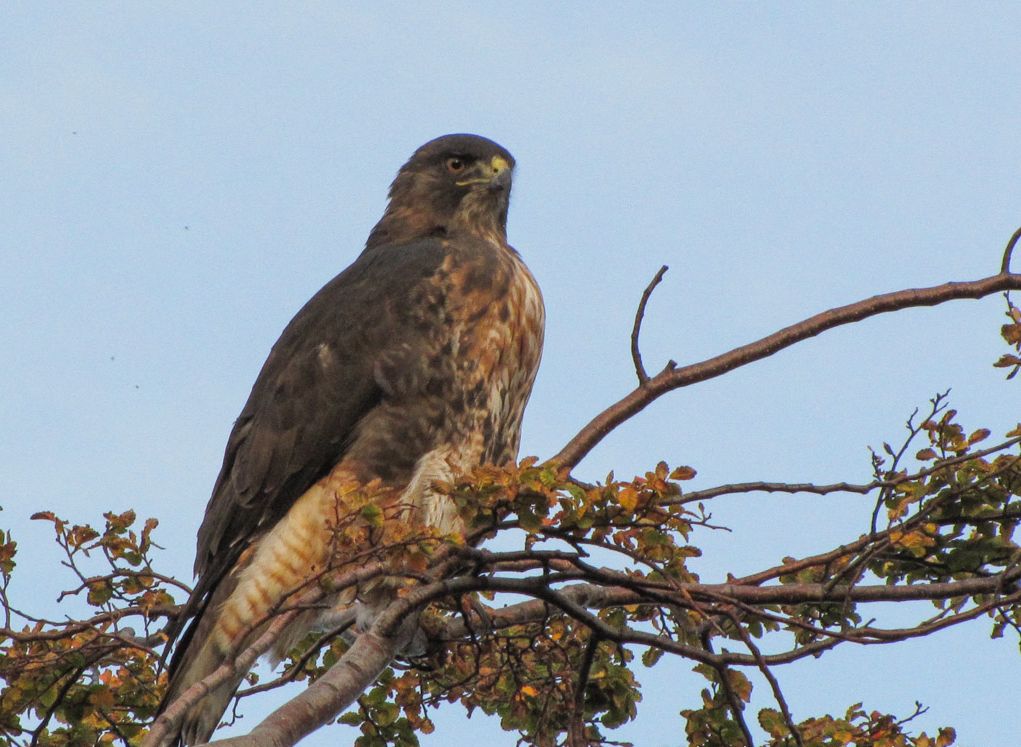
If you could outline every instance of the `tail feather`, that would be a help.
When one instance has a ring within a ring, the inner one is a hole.
[[[317,485],[303,495],[268,533],[252,540],[229,570],[217,582],[208,600],[178,645],[170,664],[170,683],[161,708],[161,712],[192,686],[202,681],[264,631],[268,623],[262,622],[279,603],[325,565],[331,548],[329,531],[322,517],[327,515],[323,505],[332,495]],[[215,686],[187,711],[179,734],[159,747],[182,742],[187,745],[208,741],[246,672],[240,672]],[[310,620],[300,614],[292,625],[307,628]],[[293,639],[301,634],[285,632],[284,638]]]
[[[187,711],[181,724],[177,743],[185,745],[203,744],[209,741],[236,690],[244,678],[246,671],[228,678],[220,684],[209,689],[194,706]],[[212,641],[207,641],[187,670],[182,672],[182,676],[173,680],[167,698],[168,704],[185,691],[215,671],[226,659],[223,653],[215,650]]]
[[[177,646],[169,668],[170,677],[168,687],[159,708],[161,714],[190,688],[205,679],[225,662],[230,652],[223,647],[215,631],[219,621],[221,607],[237,587],[237,575],[232,573],[224,577],[209,601],[193,621]],[[246,673],[242,672],[209,689],[197,703],[187,710],[176,734],[172,735],[159,746],[202,744],[209,741],[238,686]]]

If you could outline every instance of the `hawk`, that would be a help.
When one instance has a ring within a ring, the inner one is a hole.
[[[544,327],[544,306],[538,286],[517,252],[506,241],[506,225],[514,160],[508,150],[481,136],[459,134],[440,137],[421,146],[400,170],[390,188],[388,205],[355,262],[323,287],[294,317],[273,347],[229,436],[221,469],[198,534],[194,592],[171,637],[192,618],[172,657],[165,706],[256,637],[275,606],[350,549],[338,544],[337,515],[347,496],[363,491],[383,508],[402,507],[384,514],[386,521],[417,522],[446,533],[462,530],[454,502],[433,486],[481,464],[504,464],[516,459],[522,416],[540,361]],[[208,741],[241,678],[216,686],[186,714],[177,739],[188,745]],[[313,613],[302,613],[281,638],[294,642],[317,623]]]

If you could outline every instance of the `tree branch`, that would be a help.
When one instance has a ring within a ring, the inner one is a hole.
[[[676,592],[655,584],[651,590],[670,599],[679,606],[691,607],[691,598],[714,602],[724,601],[758,605],[856,601],[869,602],[935,600],[979,594],[1000,593],[1006,591],[1021,578],[1021,568],[1013,568],[996,576],[897,587],[883,584],[830,588],[824,583],[758,587],[739,584],[679,584]],[[549,602],[561,607],[599,609],[654,602],[639,589],[617,586],[580,583],[552,590],[541,576],[529,579],[463,578],[456,579],[460,591],[484,590],[533,594],[544,589],[548,594],[499,609],[488,610],[489,624],[495,630],[542,620],[547,613]],[[468,626],[461,617],[450,620],[441,628],[443,640],[459,640],[469,635]],[[641,579],[630,579],[637,584]],[[933,630],[946,626],[936,625]]]
[[[639,337],[647,303],[653,291],[661,281],[669,266],[663,265],[657,272],[642,294],[636,313],[631,336],[631,354],[640,387],[648,381],[649,377],[643,363],[639,345]]]
[[[905,482],[921,479],[949,466],[1001,452],[1021,442],[1021,437],[1015,437],[981,450],[971,451],[940,461],[932,466],[910,474],[904,474],[860,484],[844,482],[820,485],[812,483],[787,483],[758,481],[723,485],[696,491],[686,492],[666,505],[687,504],[727,495],[755,492],[804,493],[823,495],[839,492],[866,495],[874,490],[893,487]]]
[[[981,298],[1000,291],[1021,289],[1021,274],[1002,273],[979,280],[966,282],[951,282],[927,288],[909,289],[879,295],[820,313],[754,342],[701,362],[678,368],[668,366],[589,422],[550,462],[569,469],[573,468],[611,431],[667,392],[716,377],[760,359],[770,356],[783,349],[828,330],[884,313],[913,307],[938,305],[952,300]]]
[[[737,616],[732,613],[727,613],[737,633],[756,661],[759,670],[767,680],[775,700],[779,706],[786,725],[798,747],[804,747],[803,739],[794,721],[785,698],[777,680],[763,657],[761,652],[739,620]]]
[[[1008,274],[1010,266],[1013,251],[1018,242],[1021,237],[1021,226],[1014,233],[1008,242],[1005,248],[1001,265],[1001,274]]]
[[[586,727],[584,711],[585,699],[585,693],[594,657],[600,641],[598,636],[590,632],[588,641],[585,648],[582,661],[579,667],[576,682],[571,713],[565,747],[589,747],[589,743],[586,733]]]

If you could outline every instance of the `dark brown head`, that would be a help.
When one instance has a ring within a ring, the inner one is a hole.
[[[471,134],[444,135],[421,146],[401,169],[390,187],[390,201],[383,217],[370,234],[368,246],[389,243],[402,243],[429,236],[442,236],[464,232],[504,241],[514,159],[506,149],[491,140]]]

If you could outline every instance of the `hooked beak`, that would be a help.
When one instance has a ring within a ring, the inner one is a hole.
[[[477,172],[480,176],[456,182],[457,186],[466,186],[478,184],[485,184],[488,190],[494,192],[504,191],[511,185],[512,169],[509,163],[502,156],[494,156],[488,164],[479,164]]]
[[[509,189],[511,183],[512,171],[509,167],[494,174],[489,183],[488,190],[492,192],[499,192]]]

